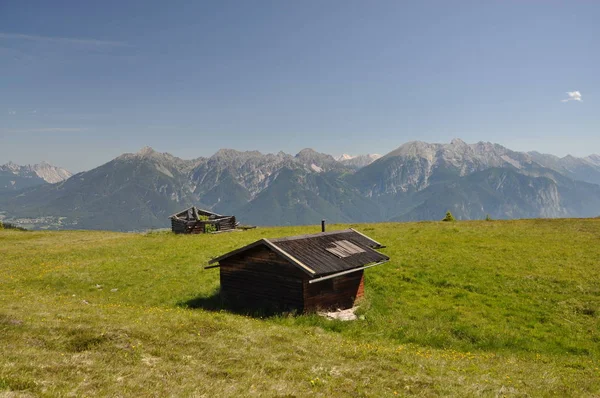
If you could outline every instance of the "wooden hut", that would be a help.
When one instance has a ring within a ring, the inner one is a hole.
[[[353,307],[356,299],[363,296],[364,288],[364,269],[390,261],[388,257],[373,249],[385,247],[354,229],[346,230],[274,239],[263,239],[214,259],[208,264],[219,264],[207,268],[220,267],[221,296],[230,304],[250,309],[265,309],[279,311],[313,312],[319,309],[345,309]]]
[[[170,216],[171,221],[172,231],[176,233],[190,233],[194,234],[220,231],[233,230],[236,228],[237,224],[235,216],[225,216],[191,206],[192,207]]]

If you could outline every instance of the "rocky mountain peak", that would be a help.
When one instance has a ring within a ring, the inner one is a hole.
[[[10,161],[1,167],[11,171],[17,171],[23,166],[18,165],[15,163],[11,161]]]
[[[160,171],[164,174],[172,177],[177,174],[187,174],[198,164],[204,161],[203,157],[191,160],[185,160],[175,156],[167,152],[159,152],[148,146],[145,146],[136,153],[126,153],[119,156],[109,163],[116,162],[134,163],[142,161],[143,163]]]
[[[218,150],[215,154],[211,156],[211,159],[222,159],[229,160],[237,158],[241,158],[260,157],[265,156],[261,152],[257,151],[240,151],[233,149],[223,148]]]
[[[451,140],[450,145],[453,146],[457,146],[464,147],[468,146],[468,144],[459,138],[455,138]]]
[[[11,161],[10,161],[4,165],[0,165],[0,170],[9,172],[17,176],[28,178],[40,178],[49,183],[56,183],[67,179],[72,176],[72,173],[65,169],[52,165],[45,161],[40,162],[39,164],[30,165],[19,165]]]
[[[155,150],[149,146],[145,146],[137,152],[133,154],[124,154],[117,158],[129,158],[131,157],[139,159],[149,159],[154,161],[163,162],[175,163],[180,162],[192,162],[190,161],[185,161],[170,154],[166,152],[159,152]]]
[[[139,150],[136,154],[137,155],[141,157],[145,157],[153,155],[157,153],[152,147],[148,146],[145,146]]]
[[[480,141],[472,145],[473,149],[477,152],[482,153],[490,153],[495,151],[497,147],[496,144],[489,142]]]
[[[341,161],[341,162],[353,159],[356,156],[352,156],[348,154],[343,154],[335,158],[337,161]]]
[[[598,155],[592,154],[594,155],[590,155],[585,158],[584,159],[596,166],[600,167],[600,155]]]
[[[72,173],[67,170],[50,164],[44,161],[41,162],[41,163],[31,166],[32,171],[36,173],[38,177],[43,179],[49,183],[57,183],[65,180],[71,177]]]
[[[304,148],[296,154],[296,157],[299,158],[313,156],[320,154],[318,152],[311,148]]]
[[[337,163],[333,156],[326,154],[320,153],[310,148],[305,148],[298,153],[295,157],[296,160],[306,167],[310,168],[314,171],[320,172],[336,164]]]
[[[404,144],[399,147],[393,151],[384,156],[387,157],[424,157],[431,158],[435,153],[439,144],[430,144],[425,142],[419,141],[412,141]]]
[[[336,160],[344,165],[357,169],[364,167],[370,164],[382,156],[378,154],[374,154],[360,155],[354,156],[347,154],[343,154],[340,156],[336,157]]]
[[[129,161],[133,160],[142,159],[156,161],[162,161],[169,158],[176,158],[168,153],[162,153],[155,151],[152,147],[148,146],[144,146],[138,151],[134,153],[126,153],[119,156],[114,160],[124,160]]]

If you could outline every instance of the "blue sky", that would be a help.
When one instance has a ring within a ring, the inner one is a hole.
[[[468,142],[494,141],[514,149],[583,156],[600,151],[600,3],[592,1],[418,1],[219,1],[171,2],[157,1],[51,1],[0,0],[0,162],[34,163],[43,160],[77,171],[90,169],[122,153],[134,152],[145,145],[185,158],[210,155],[220,148],[295,153],[306,147],[333,154],[385,153],[412,139],[445,143],[457,136]]]

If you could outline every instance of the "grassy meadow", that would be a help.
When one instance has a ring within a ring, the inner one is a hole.
[[[360,224],[351,226],[388,246],[380,251],[392,257],[389,263],[366,270],[366,296],[361,305],[362,320],[352,322],[330,321],[314,315],[265,317],[237,314],[216,308],[219,270],[202,268],[211,258],[261,238],[318,232],[319,226],[266,228],[226,234],[186,236],[162,232],[141,234],[83,231],[47,232],[0,231],[0,396],[217,396],[316,397],[443,396],[600,396],[600,219],[540,220]],[[328,230],[344,228],[348,225],[329,225]]]

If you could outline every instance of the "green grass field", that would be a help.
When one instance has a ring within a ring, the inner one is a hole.
[[[600,396],[600,219],[590,220],[544,220],[362,224],[352,226],[388,246],[383,252],[391,257],[391,262],[366,271],[366,297],[360,310],[365,319],[352,322],[329,321],[314,315],[259,317],[207,309],[218,287],[219,269],[201,269],[211,258],[258,239],[316,232],[318,227],[261,228],[237,233],[200,236],[176,236],[169,233],[129,234],[106,232],[36,232],[0,231],[0,395],[13,396],[343,396]],[[348,227],[335,224],[329,230]]]

